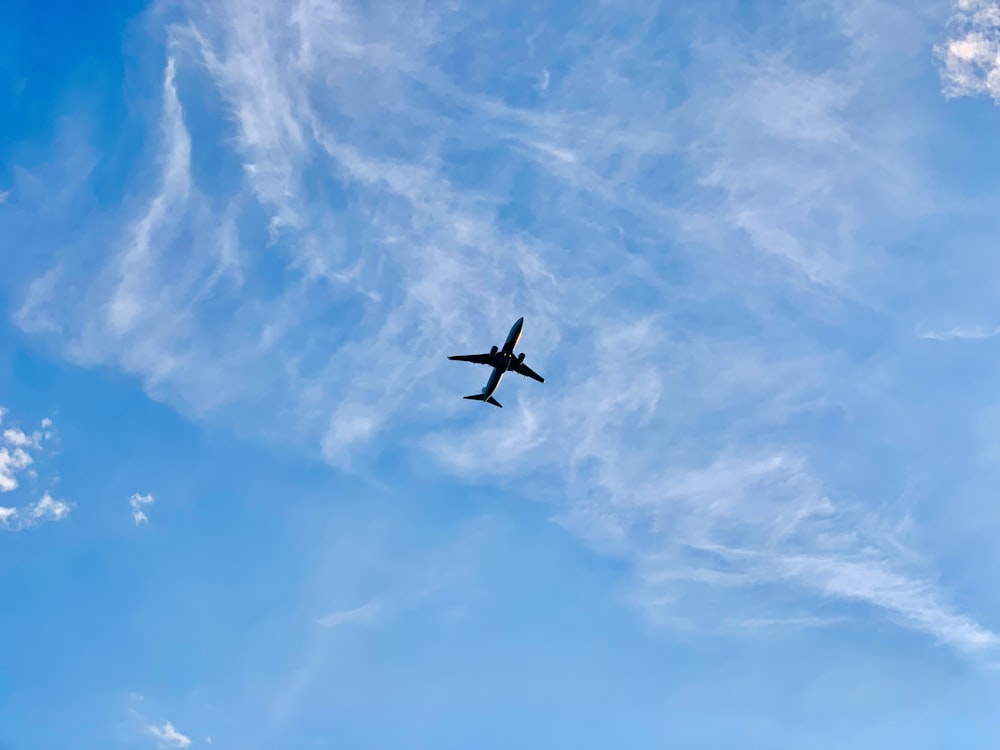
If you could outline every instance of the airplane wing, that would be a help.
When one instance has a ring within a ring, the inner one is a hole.
[[[520,363],[515,366],[515,371],[519,374],[536,380],[543,383],[545,379],[523,363]]]
[[[463,355],[449,356],[448,359],[450,360],[460,361],[486,365],[490,364],[491,358],[491,354],[484,354]]]

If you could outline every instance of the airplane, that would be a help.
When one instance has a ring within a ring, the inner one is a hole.
[[[483,401],[500,408],[503,406],[493,397],[506,371],[512,371],[544,383],[544,378],[536,373],[523,363],[525,356],[523,352],[515,356],[514,351],[521,334],[524,318],[520,317],[513,325],[502,348],[498,349],[496,345],[492,346],[490,352],[482,354],[448,356],[449,360],[461,361],[489,365],[493,370],[486,385],[479,394],[469,395],[464,399]]]

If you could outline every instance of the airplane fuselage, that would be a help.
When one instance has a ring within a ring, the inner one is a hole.
[[[520,338],[525,318],[521,317],[514,323],[509,332],[502,349],[503,353],[513,357],[513,353]]]
[[[491,398],[496,391],[506,371],[514,370],[518,360],[514,353],[516,347],[521,335],[524,320],[522,316],[515,322],[510,330],[502,348],[493,354],[491,363],[493,370],[482,392],[485,399]]]
[[[506,372],[514,372],[542,383],[546,382],[544,378],[524,363],[525,353],[514,354],[520,339],[524,321],[523,316],[513,324],[502,347],[492,346],[489,352],[479,354],[451,355],[447,359],[485,365],[492,369],[486,386],[477,394],[465,396],[466,400],[482,401],[497,407],[503,407],[493,396]]]

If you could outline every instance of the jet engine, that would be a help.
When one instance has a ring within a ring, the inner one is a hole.
[[[525,353],[523,352],[519,354],[517,359],[519,364],[523,364],[525,357]]]
[[[491,356],[496,355],[498,348],[495,344],[493,347],[492,345],[490,352]]]

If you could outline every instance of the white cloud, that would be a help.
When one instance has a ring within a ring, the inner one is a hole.
[[[849,415],[907,413],[872,363],[845,354],[842,342],[880,313],[879,283],[900,275],[890,248],[932,200],[907,141],[924,118],[884,102],[903,87],[881,66],[892,37],[873,47],[870,26],[831,25],[837,55],[797,47],[796,23],[815,28],[812,3],[789,9],[779,48],[748,51],[743,37],[649,40],[644,9],[592,4],[589,20],[599,28],[612,21],[621,34],[537,44],[546,53],[513,70],[481,29],[480,7],[439,14],[407,3],[254,5],[234,1],[182,6],[189,18],[168,28],[170,56],[163,74],[158,183],[135,191],[144,201],[122,235],[92,237],[86,260],[104,271],[79,294],[55,269],[28,289],[20,318],[25,329],[54,337],[69,357],[137,372],[149,392],[189,414],[274,440],[296,441],[345,466],[372,456],[376,438],[391,433],[395,445],[423,443],[442,467],[469,480],[514,481],[525,493],[554,498],[556,515],[581,538],[632,563],[647,610],[686,594],[777,585],[809,600],[864,601],[952,644],[990,644],[989,630],[962,615],[884,532],[881,490],[852,505],[843,466],[878,473],[863,446],[832,457],[814,425]],[[481,386],[481,371],[444,361],[444,355],[490,346],[521,313],[528,319],[523,346],[547,384],[505,383],[503,415],[473,410],[459,396]],[[234,137],[198,134],[242,182],[223,192],[191,172],[192,137],[185,125],[183,80],[209,82],[233,119]],[[559,70],[538,104],[515,106],[495,91],[511,75],[535,82],[539,70]],[[484,66],[456,69],[449,52],[474,42]],[[367,606],[322,618],[329,627],[376,616]],[[910,423],[886,420],[885,435],[910,433]],[[659,84],[683,69],[677,91]],[[587,52],[567,64],[568,49]]]
[[[323,616],[317,620],[318,624],[324,627],[335,627],[354,624],[358,625],[375,623],[383,613],[383,608],[379,603],[373,601],[351,610],[333,612]]]
[[[844,624],[847,618],[842,617],[823,617],[806,615],[798,617],[794,616],[771,618],[762,617],[745,619],[736,623],[735,628],[749,631],[770,630],[777,628],[790,628],[794,629],[807,628],[819,628],[832,627]]]
[[[3,439],[9,444],[20,447],[24,447],[31,444],[30,438],[24,433],[16,429],[11,428],[3,431]]]
[[[1000,3],[995,0],[956,0],[954,14],[950,21],[951,35],[947,42],[936,47],[935,51],[943,66],[941,73],[946,97],[954,97],[987,94],[1000,103]]]
[[[0,204],[2,204],[6,201],[9,196],[9,191],[0,191]]]
[[[551,80],[550,72],[547,68],[543,68],[539,77],[538,83],[537,85],[539,90],[543,93],[547,91]]]
[[[897,615],[905,622],[938,638],[949,645],[969,650],[990,649],[1000,646],[1000,637],[968,617],[954,612],[943,602],[931,583],[893,571],[889,563],[879,559],[841,559],[818,556],[790,556],[780,559],[778,571],[793,581],[801,581],[817,588],[826,595],[863,601],[884,608]]]
[[[11,492],[19,487],[17,476],[20,472],[25,471],[34,463],[34,459],[29,450],[37,451],[41,449],[42,440],[51,437],[50,433],[36,432],[30,435],[16,427],[9,427],[2,432],[2,440],[6,445],[0,446],[0,492]],[[4,408],[0,412],[0,420],[7,413]]]
[[[756,458],[723,457],[707,467],[692,470],[672,465],[658,472],[651,465],[645,474],[660,490],[657,494],[645,486],[629,487],[629,479],[638,475],[633,466],[619,471],[609,462],[600,476],[612,492],[612,503],[597,510],[592,502],[580,505],[563,519],[568,527],[591,539],[597,547],[622,552],[635,560],[642,586],[637,600],[655,620],[665,617],[687,619],[701,629],[730,616],[742,606],[725,595],[715,607],[705,601],[698,612],[676,612],[677,606],[694,587],[715,586],[727,591],[788,584],[819,600],[856,600],[878,607],[904,624],[923,631],[948,644],[969,651],[1000,647],[998,635],[951,607],[926,574],[895,553],[902,542],[859,509],[830,499],[800,461],[781,454]],[[760,621],[751,612],[746,618]]]
[[[49,494],[45,493],[37,502],[29,506],[29,515],[35,522],[43,520],[47,520],[58,521],[64,519],[71,512],[71,506],[64,501],[55,499]]]
[[[112,291],[106,309],[106,321],[110,333],[119,337],[128,335],[134,328],[140,317],[150,311],[144,300],[156,297],[156,283],[149,273],[157,260],[153,240],[155,235],[171,232],[170,223],[176,214],[184,212],[190,191],[190,138],[184,125],[174,82],[175,74],[175,61],[171,57],[167,62],[163,84],[164,136],[170,146],[163,154],[162,190],[151,203],[146,214],[133,225],[130,245],[120,258],[118,264],[120,276]]]
[[[18,488],[19,484],[16,475],[34,463],[32,457],[22,448],[18,447],[11,450],[6,447],[0,447],[0,492],[9,492]]]
[[[47,424],[43,421],[44,432],[27,433],[16,427],[7,427],[0,436],[4,444],[0,446],[0,492],[9,493],[18,490],[21,485],[19,477],[22,473],[34,483],[39,477],[34,468],[35,458],[32,454],[43,450],[43,441],[52,439],[51,420]],[[42,521],[49,520],[56,521],[64,519],[73,508],[69,503],[54,498],[47,492],[35,502],[19,508],[8,506],[0,506],[0,523],[6,530],[21,530],[33,527]],[[8,411],[0,406],[0,421]]]
[[[163,748],[187,748],[192,744],[190,738],[178,731],[170,721],[165,721],[159,725],[151,725],[146,728],[148,733],[157,739],[159,746]]]
[[[993,338],[1000,334],[1000,328],[996,328],[988,329],[980,327],[970,327],[956,326],[949,329],[941,330],[924,330],[919,335],[920,338],[928,340],[945,341],[956,340],[980,340]]]
[[[9,428],[3,432],[3,439],[10,445],[21,448],[26,448],[30,447],[36,449],[40,448],[43,433],[37,432],[29,435],[18,429],[14,428]]]
[[[14,317],[17,324],[22,330],[38,333],[45,332],[53,334],[61,334],[64,330],[56,319],[57,315],[47,310],[47,306],[53,301],[53,295],[63,278],[63,270],[61,266],[57,265],[31,282],[24,293],[22,303]]]
[[[132,515],[136,525],[148,522],[148,518],[142,508],[149,505],[153,504],[155,500],[152,494],[143,495],[139,493],[135,493],[129,497],[129,504],[132,509]]]
[[[45,493],[40,499],[21,508],[5,507],[0,507],[0,521],[5,529],[12,531],[21,531],[35,527],[45,521],[61,521],[68,517],[73,507],[70,503],[52,497],[49,493]]]

